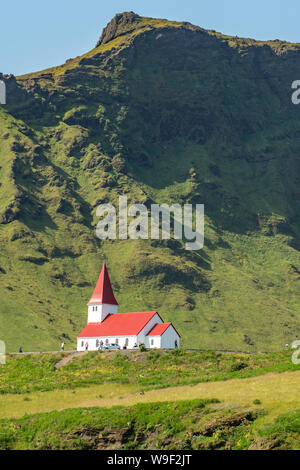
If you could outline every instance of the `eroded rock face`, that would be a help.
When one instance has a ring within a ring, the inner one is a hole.
[[[138,442],[138,434],[134,441],[134,431],[132,427],[129,427],[117,429],[105,429],[102,431],[94,428],[84,427],[83,428],[75,431],[70,434],[71,439],[75,437],[80,439],[86,443],[86,447],[91,449],[98,450],[107,450],[112,448],[118,450],[124,448],[124,444],[128,443],[131,439],[134,442]]]
[[[140,16],[132,12],[123,12],[125,13],[116,14],[114,18],[111,20],[103,31],[99,41],[96,46],[97,47],[102,44],[104,44],[121,35],[127,33],[132,29],[134,24],[139,20]]]

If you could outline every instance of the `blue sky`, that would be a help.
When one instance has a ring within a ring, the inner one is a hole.
[[[142,16],[148,16],[188,22],[228,34],[265,40],[277,38],[294,42],[300,42],[299,20],[300,16],[300,0],[249,0],[248,2],[240,0],[186,0],[182,2],[175,0],[153,0],[149,1],[137,0],[111,0],[107,1],[95,0],[15,0],[11,2],[1,2],[0,9],[1,27],[0,72],[18,75],[35,71],[63,63],[66,59],[80,55],[94,47],[104,27],[116,13],[124,11],[134,11]]]

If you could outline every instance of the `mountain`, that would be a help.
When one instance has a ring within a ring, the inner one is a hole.
[[[120,311],[159,310],[165,321],[172,321],[182,336],[184,347],[251,351],[280,349],[300,335],[300,188],[300,109],[291,102],[292,82],[300,78],[300,45],[277,40],[266,42],[227,36],[186,23],[141,17],[132,12],[117,14],[104,30],[94,49],[57,67],[18,77],[0,75],[7,87],[7,105],[0,108],[0,338],[6,341],[8,349],[41,350],[56,349],[63,338],[67,347],[74,347],[76,336],[86,323],[87,306],[103,262],[107,263]],[[102,203],[117,204],[119,195],[127,195],[129,203],[205,204],[205,245],[201,251],[187,251],[180,240],[148,240],[100,241],[96,236],[97,206]]]

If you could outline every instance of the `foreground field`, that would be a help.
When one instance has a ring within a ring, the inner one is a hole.
[[[126,407],[100,408],[82,408],[29,416],[17,420],[0,422],[0,449],[145,449],[300,449],[300,410],[279,417],[272,423],[256,426],[256,421],[265,412],[256,406],[246,408],[235,405],[224,405],[215,400],[202,400],[141,404]]]
[[[292,364],[289,352],[256,355],[218,354],[211,352],[186,352],[178,350],[174,352],[89,353],[56,371],[55,365],[63,355],[39,355],[11,357],[1,369],[0,420],[0,449],[156,449],[300,449],[300,397],[299,393],[300,367]]]
[[[56,410],[63,410],[69,408],[94,407],[130,406],[141,403],[173,401],[180,400],[192,400],[202,398],[208,399],[215,398],[230,406],[251,406],[253,402],[259,400],[267,414],[267,420],[280,414],[300,408],[300,397],[299,393],[300,371],[297,372],[273,373],[257,377],[245,379],[236,379],[224,381],[201,383],[191,386],[181,386],[140,392],[138,386],[132,385],[99,385],[71,390],[58,390],[46,392],[34,392],[23,395],[0,395],[0,417],[8,419],[21,417],[25,415]],[[259,421],[265,421],[265,417],[261,417]]]

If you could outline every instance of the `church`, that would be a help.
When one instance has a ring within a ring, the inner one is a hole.
[[[172,324],[173,323],[164,323],[157,311],[143,312],[118,313],[118,303],[114,295],[106,265],[104,264],[92,296],[88,304],[88,324],[77,337],[77,350],[80,351],[88,350],[93,351],[112,345],[119,345],[120,349],[133,349],[142,344],[147,348],[157,348],[172,349],[180,347],[180,336]]]

